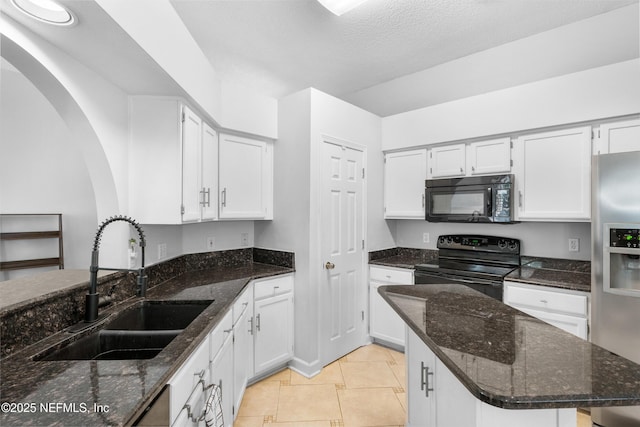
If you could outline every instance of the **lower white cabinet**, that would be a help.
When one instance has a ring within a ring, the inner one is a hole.
[[[382,267],[370,266],[370,300],[369,333],[371,337],[384,342],[395,344],[401,346],[405,346],[405,323],[400,317],[389,305],[378,292],[379,286],[398,285],[413,285],[413,271],[406,269],[384,268]]]
[[[254,339],[253,335],[254,331],[253,326],[254,313],[253,294],[253,284],[250,283],[234,305],[233,309],[234,315],[234,323],[233,327],[234,341],[234,358],[233,369],[234,377],[233,398],[235,413],[239,407],[247,385],[249,378],[253,377],[254,367]]]
[[[504,303],[584,339],[588,339],[589,297],[587,293],[576,291],[505,281],[504,286]]]
[[[254,340],[254,374],[257,376],[290,360],[293,356],[293,277],[289,275],[255,282],[254,295],[254,319],[253,326],[255,331]]]
[[[412,330],[407,327],[407,338],[406,351],[408,416],[407,426],[412,427],[525,427],[575,427],[577,422],[575,409],[570,408],[556,409],[522,409],[512,410],[499,408],[485,403],[475,398]]]
[[[293,275],[289,274],[251,282],[247,286],[218,324],[183,364],[169,381],[169,426],[204,426],[203,411],[215,385],[220,387],[224,426],[232,426],[248,383],[252,379],[289,361],[293,356]]]
[[[211,365],[211,380],[212,384],[219,386],[221,395],[221,404],[224,426],[229,427],[233,426],[234,420],[234,382],[233,367],[234,357],[233,338],[230,333],[226,338],[220,350],[213,358]]]

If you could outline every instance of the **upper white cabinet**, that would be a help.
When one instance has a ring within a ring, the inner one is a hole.
[[[503,173],[509,173],[511,169],[511,141],[509,137],[464,143],[451,144],[433,147],[429,149],[429,178],[457,177]]]
[[[467,170],[469,174],[476,175],[502,173],[509,173],[511,170],[511,139],[508,137],[474,142],[469,144],[467,150]]]
[[[599,129],[599,139],[596,154],[618,153],[623,152],[640,151],[640,119],[602,124]]]
[[[220,219],[272,219],[273,165],[273,147],[271,143],[228,134],[220,134],[219,143],[219,213]]]
[[[384,217],[388,219],[397,218],[412,219],[424,219],[425,215],[425,181],[427,177],[427,149],[419,149],[399,152],[386,153],[384,159]]]
[[[429,167],[430,177],[434,178],[447,177],[464,176],[466,172],[466,162],[465,158],[466,148],[466,144],[452,144],[450,145],[438,146],[429,149]]]
[[[590,220],[591,201],[591,126],[521,136],[517,139],[514,146],[517,209],[516,214],[517,220],[550,221],[554,220],[569,221],[586,221]]]
[[[130,159],[129,164],[130,186],[130,214],[140,222],[147,224],[176,224],[215,219],[217,212],[215,201],[217,169],[217,134],[180,100],[175,98],[142,96],[132,98],[130,104]]]

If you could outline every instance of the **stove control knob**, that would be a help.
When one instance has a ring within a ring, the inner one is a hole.
[[[451,237],[447,237],[447,244],[449,245],[453,244],[453,238]]]
[[[506,249],[507,247],[507,243],[504,239],[500,239],[498,242],[498,247],[501,249]]]
[[[443,237],[439,237],[438,242],[440,244],[444,244],[445,242],[445,238]]]
[[[509,249],[514,251],[518,249],[518,243],[514,240],[510,240],[508,244]]]

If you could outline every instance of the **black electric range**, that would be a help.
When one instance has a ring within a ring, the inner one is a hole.
[[[419,264],[415,266],[415,284],[431,284],[456,283],[463,284],[502,301],[503,293],[503,278],[520,265],[520,243],[519,239],[492,236],[474,235],[443,235],[438,238],[438,259],[428,264]]]

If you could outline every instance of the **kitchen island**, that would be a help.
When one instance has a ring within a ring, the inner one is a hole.
[[[640,365],[618,356],[462,285],[444,285],[383,286],[379,292],[407,324],[407,368],[408,426],[543,426],[574,427],[576,423],[575,407],[587,407],[640,405]]]

